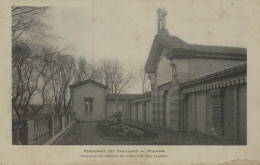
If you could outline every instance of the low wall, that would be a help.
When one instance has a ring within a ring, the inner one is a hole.
[[[37,145],[48,144],[52,144],[67,130],[74,124],[75,120],[75,113],[70,113],[68,114],[60,114],[48,116],[31,118],[15,119],[12,120],[12,144],[15,145]]]

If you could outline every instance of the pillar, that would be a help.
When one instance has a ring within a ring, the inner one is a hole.
[[[235,135],[234,133],[235,138],[239,139],[239,108],[238,104],[239,104],[238,98],[239,100],[238,93],[238,87],[236,86],[232,87],[234,88],[234,107],[233,111],[234,121],[234,129]]]
[[[148,77],[150,81],[151,91],[151,103],[150,101],[151,107],[150,105],[151,110],[150,108],[151,114],[151,124],[155,126],[157,126],[157,112],[158,108],[157,103],[157,96],[156,98],[157,93],[156,80],[156,73],[150,73],[149,72]]]
[[[54,122],[55,124],[54,117],[54,116],[52,116],[51,119],[51,136],[53,137],[55,134],[54,127],[55,129]]]
[[[62,129],[63,131],[65,129],[65,125],[66,115],[62,115],[61,121],[62,119],[61,123]]]
[[[35,136],[34,125],[34,120],[27,120],[28,135],[28,145],[33,145],[34,143]]]
[[[13,142],[12,140],[13,145],[21,145],[22,143],[20,140],[20,128],[19,123],[16,129],[13,134],[13,140],[12,138]]]
[[[71,114],[69,114],[69,116],[68,121],[69,119],[68,123],[70,124],[71,122]]]
[[[181,101],[179,85],[179,81],[177,72],[177,68],[176,63],[175,65],[173,61],[172,60],[170,64],[172,68],[172,81],[173,83],[171,91],[171,98],[170,96],[171,102],[171,110],[170,114],[171,118],[171,126],[173,130],[178,131],[181,129],[181,123],[180,125],[181,120],[180,120],[182,108],[181,110]]]

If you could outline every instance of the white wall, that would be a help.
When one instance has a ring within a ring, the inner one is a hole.
[[[90,83],[75,87],[70,90],[72,90],[71,95],[72,93],[72,111],[75,112],[76,112],[76,118],[81,121],[97,120],[101,120],[105,119],[105,98],[106,92],[104,88],[98,87],[95,85]],[[93,103],[93,112],[92,114],[88,113],[85,112],[85,102],[84,98],[88,98],[86,97],[92,97],[94,98]]]
[[[172,81],[172,67],[170,65],[170,60],[166,59],[165,54],[164,56],[165,52],[166,51],[163,51],[161,56],[158,62],[157,67],[157,86],[164,84],[168,82]]]
[[[190,78],[204,74],[208,72],[212,72],[223,69],[227,67],[231,67],[232,66],[242,64],[247,62],[245,61],[234,60],[216,59],[209,59],[197,58],[193,58],[195,59],[190,59],[189,66],[190,66],[189,71],[189,76]]]

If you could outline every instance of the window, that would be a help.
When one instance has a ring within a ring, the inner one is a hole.
[[[93,113],[93,98],[85,98],[85,112],[88,113]]]

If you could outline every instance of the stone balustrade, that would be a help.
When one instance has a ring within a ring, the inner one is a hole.
[[[13,137],[12,141],[13,145],[27,145],[25,144],[32,145],[51,144],[56,140],[67,130],[71,127],[74,122],[75,124],[75,113],[67,113],[65,114],[60,114],[48,116],[30,118],[14,119],[13,118],[12,125],[12,131]]]

